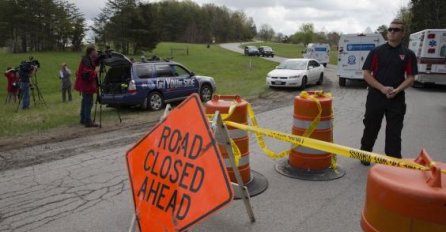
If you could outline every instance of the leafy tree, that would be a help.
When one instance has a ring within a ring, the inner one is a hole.
[[[305,23],[300,26],[299,31],[294,34],[292,39],[294,43],[301,43],[305,45],[305,46],[309,43],[313,42],[315,37],[314,28],[314,27],[312,23]]]
[[[328,34],[327,32],[327,37],[328,43],[332,46],[337,46],[339,42],[340,36],[341,35],[337,32],[329,32]]]
[[[387,31],[388,27],[386,25],[383,25],[379,26],[376,30],[376,32],[380,33],[383,37],[385,40],[387,35]]]
[[[411,0],[410,4],[409,6],[410,10],[404,9],[400,10],[400,16],[402,20],[407,20],[407,22],[410,22],[410,31],[414,32],[430,28],[431,29],[446,28],[446,1],[442,0]]]
[[[76,49],[80,48],[80,44],[84,36],[85,32],[84,24],[85,20],[83,16],[75,5],[61,0],[37,0],[33,1],[21,0],[4,0],[0,2],[1,19],[0,27],[1,41],[14,52],[40,51],[55,50],[57,49],[62,50],[71,45]]]
[[[275,33],[271,26],[267,24],[263,24],[260,29],[258,33],[258,37],[263,40],[266,41],[271,41]]]

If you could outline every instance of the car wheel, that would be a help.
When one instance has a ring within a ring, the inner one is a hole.
[[[304,90],[306,88],[307,82],[307,78],[305,75],[302,80],[302,82],[300,88],[302,90]]]
[[[164,104],[164,101],[162,95],[158,92],[153,92],[149,94],[147,98],[148,102],[148,106],[151,110],[156,111],[161,110]]]
[[[212,99],[213,90],[212,89],[210,85],[206,84],[202,86],[200,90],[200,97],[202,101],[202,102],[206,102]]]
[[[275,55],[271,55],[272,59],[274,56]]]
[[[323,81],[323,73],[321,73],[319,79],[316,84],[318,85],[322,85]]]
[[[339,80],[339,86],[344,87],[346,84],[346,78],[344,78],[340,77]]]

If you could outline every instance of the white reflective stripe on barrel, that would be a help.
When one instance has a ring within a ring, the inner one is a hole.
[[[250,164],[249,163],[249,155],[244,155],[246,156],[242,156],[239,161],[238,167],[246,165]],[[230,159],[228,158],[224,158],[226,167],[231,167]]]
[[[315,155],[324,155],[328,154],[327,152],[313,149],[312,148],[308,148],[303,146],[300,146],[296,148],[295,147],[294,151],[297,152],[304,154]]]
[[[248,136],[248,132],[243,130],[237,129],[231,129],[229,130],[228,130],[230,138],[234,139],[243,138]]]
[[[299,128],[308,129],[312,121],[301,120],[299,119],[294,118],[293,123],[294,127]],[[332,126],[331,120],[326,120],[322,121],[322,119],[318,124],[316,128],[317,129],[330,129]]]

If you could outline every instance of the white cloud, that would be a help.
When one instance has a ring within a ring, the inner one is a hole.
[[[211,3],[218,5],[223,5],[233,10],[240,10],[246,13],[247,16],[252,17],[258,28],[263,24],[268,24],[277,32],[281,32],[285,34],[292,34],[297,31],[300,25],[304,23],[313,23],[316,30],[334,31],[346,33],[354,33],[363,32],[368,26],[374,31],[379,25],[387,24],[393,19],[401,6],[407,6],[408,0],[393,1],[385,0],[212,0],[194,0],[197,4]],[[92,19],[98,15],[100,11],[105,5],[106,0],[69,0],[77,5],[84,14],[87,19]]]

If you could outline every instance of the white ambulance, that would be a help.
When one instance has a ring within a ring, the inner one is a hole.
[[[417,58],[418,70],[419,74],[415,78],[416,82],[414,86],[417,87],[427,83],[433,84],[446,85],[446,29],[427,29],[422,31],[410,34],[409,47],[415,54]]]
[[[363,80],[363,74],[362,67],[370,51],[374,48],[386,42],[380,33],[371,33],[369,34],[345,34],[341,35],[338,45],[338,61],[337,74],[339,78],[339,86],[346,86],[346,79],[354,79]]]
[[[303,57],[309,59],[314,59],[318,61],[318,62],[322,64],[323,64],[325,68],[329,62],[329,56],[330,48],[329,44],[325,43],[309,43],[304,53]]]

